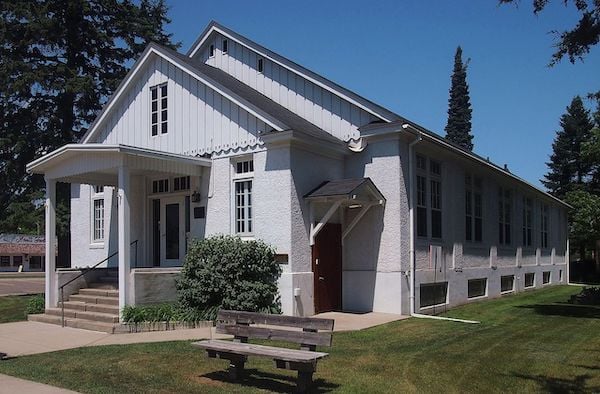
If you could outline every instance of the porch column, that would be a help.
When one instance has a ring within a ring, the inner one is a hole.
[[[57,293],[56,256],[56,179],[45,179],[46,185],[45,222],[45,308],[56,308],[58,297]]]
[[[128,166],[120,166],[118,172],[118,266],[119,288],[119,315],[127,303],[129,290],[128,286],[130,270],[130,207],[129,203],[130,185],[130,172]]]

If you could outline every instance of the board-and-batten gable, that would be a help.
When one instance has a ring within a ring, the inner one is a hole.
[[[262,144],[258,134],[273,129],[270,126],[173,63],[160,56],[152,55],[142,67],[102,122],[100,128],[88,142],[115,144],[122,144],[168,152],[193,155],[228,151]],[[159,126],[158,136],[151,136],[151,96],[150,88],[167,82],[168,133],[161,134]]]
[[[246,46],[213,30],[193,58],[220,69],[244,83],[274,101],[343,141],[360,138],[358,128],[374,121],[382,121],[383,119],[372,114],[334,93],[321,87],[289,69],[274,62]],[[260,57],[263,62],[263,71],[259,72],[256,67]],[[223,40],[227,40],[227,53],[223,51]],[[209,53],[211,44],[215,50],[212,57]]]

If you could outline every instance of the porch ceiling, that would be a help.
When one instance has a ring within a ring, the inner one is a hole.
[[[68,144],[28,164],[27,171],[31,173],[42,174],[48,179],[52,179],[63,182],[108,185],[116,186],[118,177],[118,168],[123,167],[128,167],[132,175],[165,173],[195,176],[201,174],[202,167],[211,167],[211,160],[206,158],[192,157],[125,145],[87,144]]]

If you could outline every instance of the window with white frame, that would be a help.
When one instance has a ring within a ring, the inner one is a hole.
[[[92,186],[92,243],[100,243],[104,241],[104,186]]]
[[[499,245],[510,245],[512,241],[511,240],[512,229],[511,225],[512,221],[512,191],[501,187],[500,186],[498,196],[499,210],[498,214],[499,234]]]
[[[441,171],[441,163],[427,158],[418,154],[416,159],[417,165],[416,190],[416,196],[417,216],[416,220],[417,234],[420,237],[429,237],[434,239],[438,239],[442,238],[442,194]]]
[[[541,247],[544,248],[548,248],[548,242],[549,220],[549,206],[546,204],[542,204],[541,209]]]
[[[482,191],[482,182],[481,178],[471,176],[469,173],[465,177],[465,240],[473,242],[481,242],[483,229],[482,224],[483,220]]]
[[[236,233],[242,235],[249,235],[253,233],[252,210],[252,181],[254,168],[253,167],[253,159],[241,160],[234,163],[235,174],[234,175],[234,191],[235,229]]]
[[[523,203],[522,216],[523,214],[522,222],[522,245],[526,247],[532,246],[532,240],[533,218],[533,202],[531,198],[525,197],[523,199]]]
[[[151,95],[151,132],[152,136],[157,136],[160,128],[160,134],[165,134],[168,132],[167,119],[168,115],[167,82],[162,84],[150,87]]]

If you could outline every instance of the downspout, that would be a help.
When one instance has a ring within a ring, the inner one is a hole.
[[[417,131],[417,137],[408,146],[408,154],[409,158],[408,163],[409,170],[408,191],[409,213],[409,251],[410,273],[410,294],[409,299],[411,316],[415,314],[415,286],[416,282],[415,277],[415,250],[414,217],[414,204],[413,185],[415,176],[414,173],[414,146],[422,140],[421,132],[413,128],[408,124],[403,124],[402,127],[406,131],[409,127],[416,131]]]
[[[413,187],[415,178],[414,169],[414,146],[422,141],[422,133],[418,129],[407,123],[401,125],[404,130],[412,129],[417,135],[416,139],[409,143],[408,148],[409,162],[408,160],[409,173],[408,190],[409,212],[409,241],[410,277],[410,294],[409,298],[410,306],[410,313],[411,317],[458,322],[472,324],[476,324],[481,323],[478,321],[468,320],[428,315],[416,313],[416,298],[415,294],[416,280],[415,276],[416,268],[415,250],[414,201]]]

